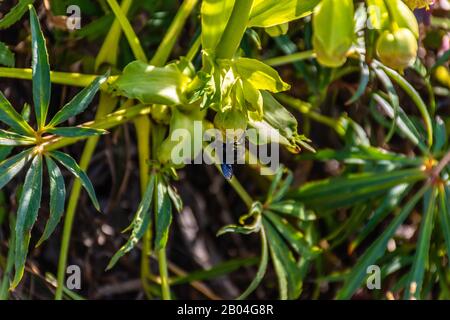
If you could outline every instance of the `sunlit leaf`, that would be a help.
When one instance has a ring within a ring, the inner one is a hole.
[[[32,155],[32,150],[26,150],[0,163],[0,189],[4,187],[15,175],[17,175],[30,160]]]
[[[6,124],[12,128],[15,131],[20,134],[22,134],[30,136],[34,136],[34,131],[29,125],[22,117],[12,106],[9,102],[0,90],[0,121]]]
[[[19,2],[7,13],[0,19],[0,29],[5,29],[9,27],[21,19],[28,9],[28,6],[34,2],[36,0],[19,0]]]
[[[70,171],[73,175],[79,179],[83,187],[84,187],[88,194],[96,209],[100,211],[100,207],[92,184],[85,172],[81,169],[74,159],[68,155],[59,151],[54,151],[48,154],[54,158]]]
[[[46,132],[60,136],[65,137],[70,137],[74,138],[83,137],[95,136],[102,135],[107,133],[107,131],[100,129],[91,128],[85,127],[62,127],[58,128],[51,128],[46,130]]]
[[[165,248],[167,243],[170,227],[172,220],[172,203],[167,191],[167,186],[161,179],[157,179],[156,186],[156,200],[157,198],[155,217],[155,250],[159,250]]]

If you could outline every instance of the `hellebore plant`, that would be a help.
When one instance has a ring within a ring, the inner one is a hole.
[[[396,263],[407,271],[396,288],[406,299],[427,297],[426,287],[441,281],[429,269],[447,267],[450,253],[449,162],[448,127],[437,114],[438,108],[430,80],[433,73],[448,62],[448,51],[428,71],[418,58],[419,27],[412,10],[429,5],[429,1],[375,0],[360,1],[344,0],[185,0],[150,62],[127,16],[133,0],[106,0],[115,17],[95,62],[97,74],[106,65],[116,71],[120,33],[124,33],[134,58],[123,70],[99,76],[51,72],[44,37],[31,0],[19,2],[0,22],[0,29],[12,26],[29,8],[31,29],[32,69],[14,69],[14,55],[0,42],[0,61],[9,68],[0,68],[0,77],[32,79],[35,128],[27,104],[20,115],[0,92],[0,121],[9,128],[0,130],[1,155],[9,154],[16,148],[24,149],[0,163],[0,189],[29,164],[20,195],[9,251],[16,272],[12,280],[6,271],[0,287],[0,298],[7,296],[8,287],[15,288],[22,279],[33,227],[38,217],[43,185],[43,167],[47,168],[50,185],[50,216],[38,245],[49,238],[66,211],[58,268],[56,299],[62,299],[72,225],[82,186],[86,190],[96,209],[101,210],[93,186],[86,173],[100,135],[124,123],[132,123],[136,129],[141,199],[127,232],[130,236],[105,267],[109,270],[138,245],[142,243],[141,276],[144,291],[148,297],[153,296],[152,281],[161,285],[161,298],[172,298],[171,284],[177,283],[169,274],[166,252],[173,218],[173,209],[181,213],[183,209],[182,197],[173,184],[184,164],[174,163],[171,152],[180,146],[198,146],[194,140],[195,121],[220,131],[219,141],[227,141],[227,130],[255,129],[258,135],[250,142],[256,145],[274,141],[285,147],[295,161],[340,162],[344,168],[336,177],[296,184],[293,171],[283,166],[274,172],[263,195],[252,197],[233,174],[231,164],[217,163],[218,168],[249,210],[237,223],[223,227],[218,233],[258,234],[261,242],[261,256],[255,277],[238,299],[249,297],[261,283],[271,262],[276,273],[280,299],[298,299],[302,293],[304,280],[315,267],[318,286],[324,276],[323,262],[335,255],[333,249],[346,242],[349,256],[364,248],[351,270],[338,270],[339,287],[335,298],[348,299],[359,289],[367,276],[367,267],[376,263],[383,267],[383,278],[388,276]],[[378,144],[373,130],[354,121],[344,111],[337,119],[321,113],[320,106],[326,103],[331,84],[356,70],[361,76],[346,105],[358,104],[383,133],[383,143]],[[423,207],[417,242],[397,260],[385,252],[388,243],[420,202]],[[337,135],[342,149],[315,149],[311,140],[299,133],[297,118],[284,105],[304,115],[306,130],[311,120],[330,128]],[[168,61],[175,44],[196,4],[200,4],[199,34],[186,56]],[[274,67],[292,63],[308,85],[309,102],[303,102],[286,94],[292,87]],[[47,122],[52,83],[85,87]],[[255,57],[241,44],[250,39],[260,47],[263,37],[273,40],[287,55],[264,60]],[[96,116],[91,122],[69,127],[59,126],[86,110],[100,90],[100,96]],[[426,103],[417,90],[403,76],[408,67],[419,73],[430,98]],[[87,140],[79,165],[70,155],[57,150],[81,140]],[[66,191],[60,164],[76,177],[66,209]],[[413,146],[408,155],[387,148],[393,136]],[[301,20],[303,41],[297,45],[288,37],[291,25]],[[421,116],[409,116],[398,93],[401,89]],[[159,278],[152,277],[149,262],[151,255],[158,260]],[[201,145],[192,149],[186,160],[195,159],[203,150]],[[174,141],[172,134],[184,129],[186,134]],[[336,217],[345,210],[347,220],[342,223]],[[362,245],[368,238],[371,243],[366,247]],[[299,46],[307,50],[295,52]]]

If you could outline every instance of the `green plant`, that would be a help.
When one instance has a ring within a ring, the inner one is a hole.
[[[140,197],[130,225],[124,231],[131,233],[105,267],[110,273],[141,243],[140,277],[145,296],[170,299],[176,295],[175,285],[188,283],[208,296],[216,297],[197,282],[228,274],[239,267],[258,265],[255,275],[237,299],[245,299],[262,286],[264,278],[278,282],[278,295],[281,299],[320,298],[322,283],[330,285],[326,298],[349,299],[361,288],[367,277],[367,267],[376,264],[381,267],[382,279],[393,277],[392,285],[383,292],[405,298],[449,297],[450,221],[449,142],[448,91],[443,80],[448,69],[448,50],[439,57],[430,55],[428,65],[417,57],[418,48],[424,46],[419,37],[419,26],[412,10],[427,5],[427,1],[243,0],[184,0],[163,36],[149,39],[136,33],[131,17],[140,6],[147,12],[170,3],[105,0],[98,4],[105,16],[69,36],[104,40],[96,59],[85,63],[98,75],[51,71],[44,36],[32,1],[20,1],[0,21],[0,29],[12,27],[30,8],[32,69],[14,68],[16,57],[7,45],[0,43],[0,78],[32,79],[33,117],[27,104],[20,114],[0,91],[0,121],[9,128],[0,130],[0,188],[4,187],[28,165],[23,186],[17,189],[18,201],[17,214],[10,217],[0,209],[0,224],[8,218],[11,228],[8,254],[0,263],[3,276],[0,286],[0,298],[8,297],[8,289],[17,287],[24,273],[32,228],[37,220],[43,192],[44,164],[47,168],[50,187],[49,218],[37,247],[49,238],[66,212],[58,265],[55,298],[81,298],[63,286],[74,220],[83,186],[97,210],[101,210],[92,184],[86,174],[101,136],[111,131],[127,130],[129,123],[135,128]],[[185,207],[183,193],[175,187],[184,182],[181,173],[188,169],[184,163],[194,160],[202,152],[214,158],[196,136],[196,122],[203,124],[203,130],[217,128],[221,134],[218,140],[226,141],[228,129],[255,129],[257,135],[250,142],[257,145],[275,140],[289,152],[281,152],[284,165],[274,171],[258,161],[250,161],[254,155],[244,149],[251,173],[239,181],[231,165],[216,163],[218,170],[242,201],[248,212],[239,218],[239,223],[227,225],[217,232],[221,239],[232,233],[246,237],[259,236],[260,258],[235,259],[210,269],[185,274],[171,265],[168,245],[176,211],[182,215]],[[51,109],[51,83],[84,88],[61,109]],[[94,120],[75,126],[59,126],[86,111],[100,90],[100,97]],[[188,20],[196,30],[183,57],[178,41]],[[78,164],[70,155],[59,150],[80,141],[87,141]],[[66,190],[60,164],[76,177],[65,207]],[[182,164],[173,162],[172,151],[192,147]],[[402,238],[398,233],[409,224],[417,237]],[[251,168],[273,171],[271,176],[261,178]],[[150,265],[153,258],[158,261],[159,277],[154,275]],[[178,129],[186,130],[178,142],[171,139]],[[151,45],[156,47],[151,59],[147,58]],[[339,169],[321,170],[323,164]],[[314,174],[309,176],[308,165],[314,166]],[[51,1],[53,11],[58,9],[57,1]],[[373,293],[370,297],[381,298],[380,293]],[[119,42],[122,31],[126,41]],[[444,85],[436,85],[435,76]],[[0,205],[6,201],[0,193]]]

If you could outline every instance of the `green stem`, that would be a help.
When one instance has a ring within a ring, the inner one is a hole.
[[[312,58],[316,57],[315,56],[315,54],[313,50],[308,51],[298,52],[296,53],[284,56],[277,57],[266,59],[264,62],[269,65],[274,67],[288,64]]]
[[[167,259],[165,248],[158,250],[158,261],[160,274],[161,282],[162,296],[163,300],[171,300],[171,296],[170,289],[168,272]]]
[[[173,21],[165,35],[165,36],[152,59],[151,58],[150,64],[157,66],[161,66],[165,64],[168,59],[173,48],[187,20],[198,1],[199,0],[185,0],[179,9]]]
[[[216,52],[217,58],[222,59],[232,59],[240,45],[243,36],[247,27],[253,3],[253,0],[237,0],[233,8],[231,16],[222,36],[221,40],[216,48]]]
[[[122,28],[130,46],[136,59],[146,62],[147,58],[145,53],[142,47],[139,39],[135,33],[131,25],[124,12],[120,7],[116,0],[106,0],[114,13]]]
[[[99,75],[91,75],[75,73],[71,73],[59,72],[51,71],[51,80],[53,83],[80,87],[85,87],[89,85]],[[9,78],[27,80],[32,80],[32,69],[28,68],[8,68],[0,67],[0,78]],[[109,81],[116,77],[110,77]]]

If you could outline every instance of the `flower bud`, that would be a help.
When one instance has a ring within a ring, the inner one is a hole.
[[[314,9],[313,26],[314,32],[313,39],[313,43],[317,59],[320,64],[330,67],[338,67],[343,65],[346,61],[348,52],[351,48],[354,36],[354,6],[352,0],[324,0]]]
[[[413,33],[409,29],[401,28],[394,31],[385,31],[378,40],[376,48],[377,54],[383,64],[394,69],[401,70],[413,64],[417,58],[418,45],[417,41]]]

